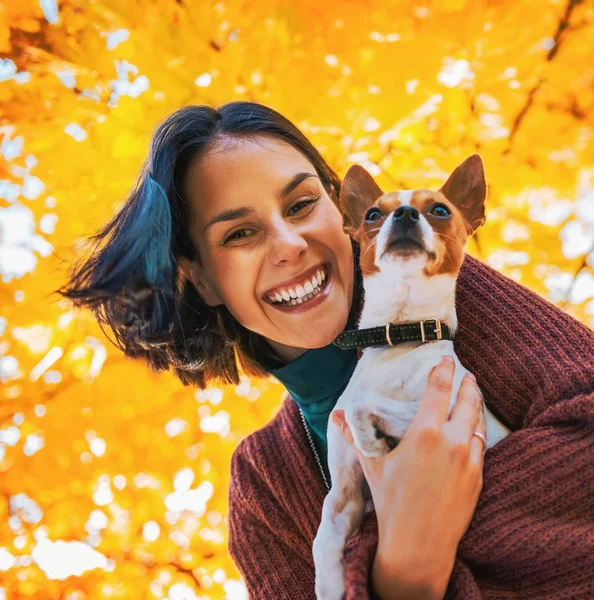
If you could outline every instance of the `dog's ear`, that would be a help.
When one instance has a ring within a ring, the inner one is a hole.
[[[366,169],[359,165],[354,165],[349,168],[341,185],[339,201],[340,208],[343,215],[344,225],[345,230],[353,237],[360,224],[364,217],[366,211],[377,199],[383,195],[383,191],[379,187]]]
[[[487,189],[483,161],[477,153],[468,158],[457,167],[439,191],[461,211],[465,219],[469,236],[484,223],[486,218],[484,205],[487,193]]]

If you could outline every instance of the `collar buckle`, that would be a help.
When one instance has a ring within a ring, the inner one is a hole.
[[[421,340],[423,344],[428,343],[439,341],[443,339],[442,329],[441,325],[441,321],[436,319],[430,319],[428,320],[423,320],[419,321],[421,336]],[[433,325],[433,329],[428,330],[433,334],[435,334],[435,339],[427,339],[427,335],[425,331],[425,323]]]

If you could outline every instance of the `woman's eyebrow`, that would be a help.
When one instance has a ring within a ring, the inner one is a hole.
[[[211,219],[204,228],[203,233],[211,226],[217,223],[227,221],[231,221],[239,219],[255,214],[255,210],[251,207],[238,207],[240,208],[228,209],[224,210]]]
[[[227,209],[221,212],[211,219],[204,228],[203,232],[213,225],[220,222],[237,220],[255,214],[255,210],[251,207],[240,207],[232,209]],[[281,190],[279,194],[279,198],[284,198],[290,194],[301,182],[308,178],[314,177],[319,179],[318,175],[316,174],[305,172],[295,174],[291,179]]]
[[[279,196],[281,199],[286,197],[303,181],[308,178],[313,177],[320,179],[317,174],[305,172],[295,174],[288,183],[284,186],[280,192]]]

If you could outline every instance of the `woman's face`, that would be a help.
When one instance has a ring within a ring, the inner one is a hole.
[[[353,259],[350,239],[343,231],[341,214],[321,183],[312,164],[292,146],[268,137],[255,139],[230,139],[216,146],[191,166],[184,182],[184,191],[191,204],[190,234],[198,250],[199,262],[182,261],[181,269],[194,283],[203,299],[210,305],[223,303],[239,323],[248,329],[265,337],[283,358],[291,360],[307,349],[323,347],[345,328],[350,308],[353,290]]]

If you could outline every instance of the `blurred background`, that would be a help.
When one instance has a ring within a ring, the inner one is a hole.
[[[146,154],[150,133],[166,114],[190,102],[217,105],[240,98],[269,104],[298,124],[342,176],[352,162],[364,165],[385,189],[438,186],[466,155],[479,151],[485,161],[490,190],[486,224],[468,246],[471,253],[593,327],[594,317],[594,7],[591,0],[328,0],[220,0],[147,0],[137,1],[9,0],[0,4],[0,599],[168,598],[178,600],[205,598],[246,599],[245,588],[225,549],[229,460],[238,441],[268,421],[280,407],[282,388],[277,382],[244,379],[240,386],[199,391],[184,387],[168,374],[158,376],[114,350],[88,314],[74,312],[51,292],[65,281],[67,268],[82,247],[84,239],[108,220],[128,193]]]

